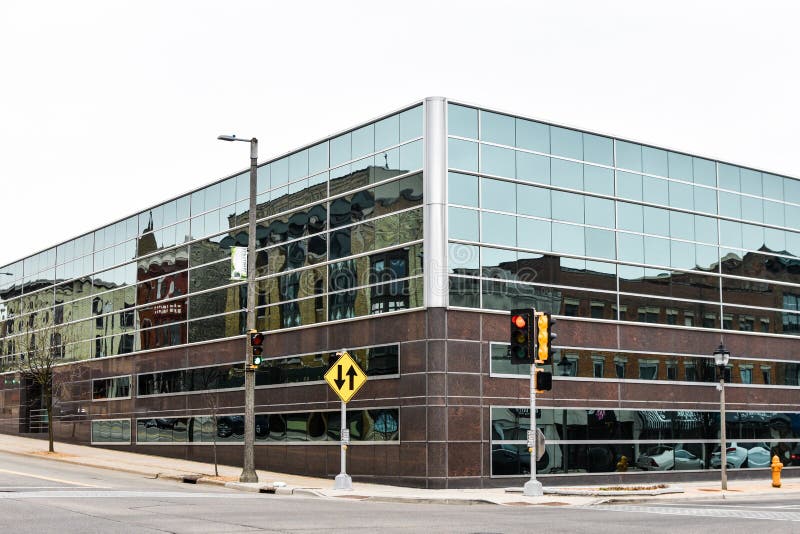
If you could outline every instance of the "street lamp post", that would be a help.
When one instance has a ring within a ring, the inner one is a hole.
[[[719,376],[720,406],[720,432],[721,490],[727,490],[727,459],[725,399],[725,370],[730,357],[730,353],[721,342],[719,346],[714,352],[713,355]]]
[[[233,135],[220,135],[217,139],[227,141],[241,141],[250,143],[250,169],[248,226],[247,287],[246,332],[255,331],[255,280],[256,256],[255,252],[256,244],[256,207],[258,138],[240,139]],[[246,338],[245,361],[245,382],[244,447],[243,470],[238,481],[249,483],[258,482],[258,476],[255,470],[254,459],[255,426],[254,419],[254,399],[255,373],[252,369],[253,360],[252,347]]]

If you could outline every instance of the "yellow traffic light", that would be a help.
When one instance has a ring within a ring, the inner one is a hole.
[[[549,318],[548,314],[542,314],[537,317],[537,327],[538,333],[537,340],[538,344],[537,357],[537,363],[545,363],[548,359],[550,354],[549,343]]]

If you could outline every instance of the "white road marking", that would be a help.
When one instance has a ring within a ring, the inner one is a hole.
[[[39,491],[4,493],[0,491],[0,499],[35,499],[42,498],[46,499],[65,498],[73,499],[78,498],[123,498],[127,499],[134,498],[165,499],[182,498],[190,499],[195,498],[253,499],[264,498],[260,493],[206,493],[147,491],[94,491],[78,490],[62,490],[53,491]]]
[[[731,509],[726,505],[714,508],[686,507],[682,508],[671,506],[644,506],[622,505],[597,505],[593,506],[584,506],[580,508],[598,510],[634,513],[647,513],[667,515],[676,515],[700,517],[733,518],[767,520],[800,522],[800,512],[784,512],[754,509],[748,510]]]
[[[54,482],[85,487],[95,488],[99,486],[71,481],[50,477],[15,471],[3,469],[0,469],[0,473],[4,473],[27,477]]]

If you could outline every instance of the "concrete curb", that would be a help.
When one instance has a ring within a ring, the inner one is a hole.
[[[668,487],[651,490],[625,490],[621,491],[617,490],[582,489],[558,488],[543,488],[544,494],[549,495],[580,496],[614,497],[623,496],[656,496],[670,494],[682,494],[686,491],[680,487]]]

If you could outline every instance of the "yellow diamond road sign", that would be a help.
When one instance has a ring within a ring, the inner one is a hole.
[[[345,351],[331,368],[325,373],[324,377],[326,381],[345,404],[354,396],[367,380],[367,376],[352,357]]]

